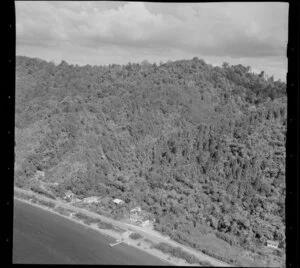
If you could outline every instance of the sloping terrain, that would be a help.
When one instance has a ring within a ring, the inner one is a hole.
[[[57,196],[69,190],[82,197],[96,195],[123,199],[126,203],[125,210],[137,204],[150,213],[155,220],[155,229],[170,236],[174,240],[200,250],[204,249],[204,236],[211,235],[228,245],[255,253],[260,252],[262,260],[271,257],[264,256],[264,244],[267,239],[279,241],[281,250],[285,251],[285,144],[286,122],[286,87],[284,83],[265,76],[263,72],[259,75],[251,72],[250,68],[241,65],[214,67],[196,58],[157,65],[148,63],[104,66],[74,66],[63,62],[58,65],[41,60],[18,56],[16,62],[16,145],[15,184],[20,187],[36,189],[42,187]],[[220,247],[207,247],[211,254],[218,254]],[[231,254],[232,261],[237,262],[242,255]],[[37,177],[37,171],[44,171],[45,177]],[[283,252],[278,255],[274,257],[283,262]]]

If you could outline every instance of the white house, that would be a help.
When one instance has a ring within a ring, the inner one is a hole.
[[[267,246],[275,249],[278,249],[279,243],[280,242],[276,241],[267,240]]]
[[[124,204],[124,201],[120,199],[114,199],[113,202],[118,205]]]
[[[130,210],[130,220],[135,222],[139,224],[142,224],[144,221],[145,215],[146,217],[145,212],[142,211],[141,207],[137,206],[139,207],[136,207]]]
[[[96,196],[93,196],[85,198],[83,200],[84,203],[99,203],[100,199],[100,198]]]
[[[130,213],[141,213],[142,209],[141,211],[141,207],[136,207],[132,209],[131,208]]]
[[[64,199],[70,198],[69,199],[74,197],[74,193],[71,191],[69,190],[65,192],[65,194]]]
[[[140,221],[140,223],[143,219],[144,218],[140,215],[136,213],[132,213],[131,215],[130,213],[130,220],[136,222]]]

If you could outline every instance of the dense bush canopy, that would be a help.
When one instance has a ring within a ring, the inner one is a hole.
[[[16,65],[16,150],[15,183],[23,188],[34,185],[36,171],[45,171],[45,182],[58,183],[50,188],[57,194],[70,190],[82,197],[95,195],[123,199],[128,204],[138,204],[156,219],[155,228],[176,240],[197,248],[197,236],[213,230],[228,243],[246,247],[272,239],[285,242],[285,144],[286,122],[286,84],[267,77],[264,73],[258,74],[252,73],[250,68],[240,65],[234,66],[224,63],[222,67],[214,67],[197,58],[159,64],[137,64],[79,67],[62,62],[58,65],[41,60],[17,56]]]

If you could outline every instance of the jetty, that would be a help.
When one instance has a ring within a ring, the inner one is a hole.
[[[111,243],[109,244],[111,248],[112,247],[115,246],[125,241],[117,240],[117,242],[115,243]]]

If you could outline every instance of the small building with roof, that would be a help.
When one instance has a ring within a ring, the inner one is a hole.
[[[142,211],[140,206],[136,207],[130,210],[130,213],[141,213],[141,211]]]
[[[65,196],[62,198],[66,199],[70,199],[74,197],[76,195],[71,191],[69,190],[65,192]]]
[[[267,243],[267,247],[274,248],[274,249],[278,249],[279,243],[278,241],[267,240],[266,245]]]
[[[117,198],[113,200],[114,203],[118,205],[124,204],[124,201],[120,199],[117,199]]]

